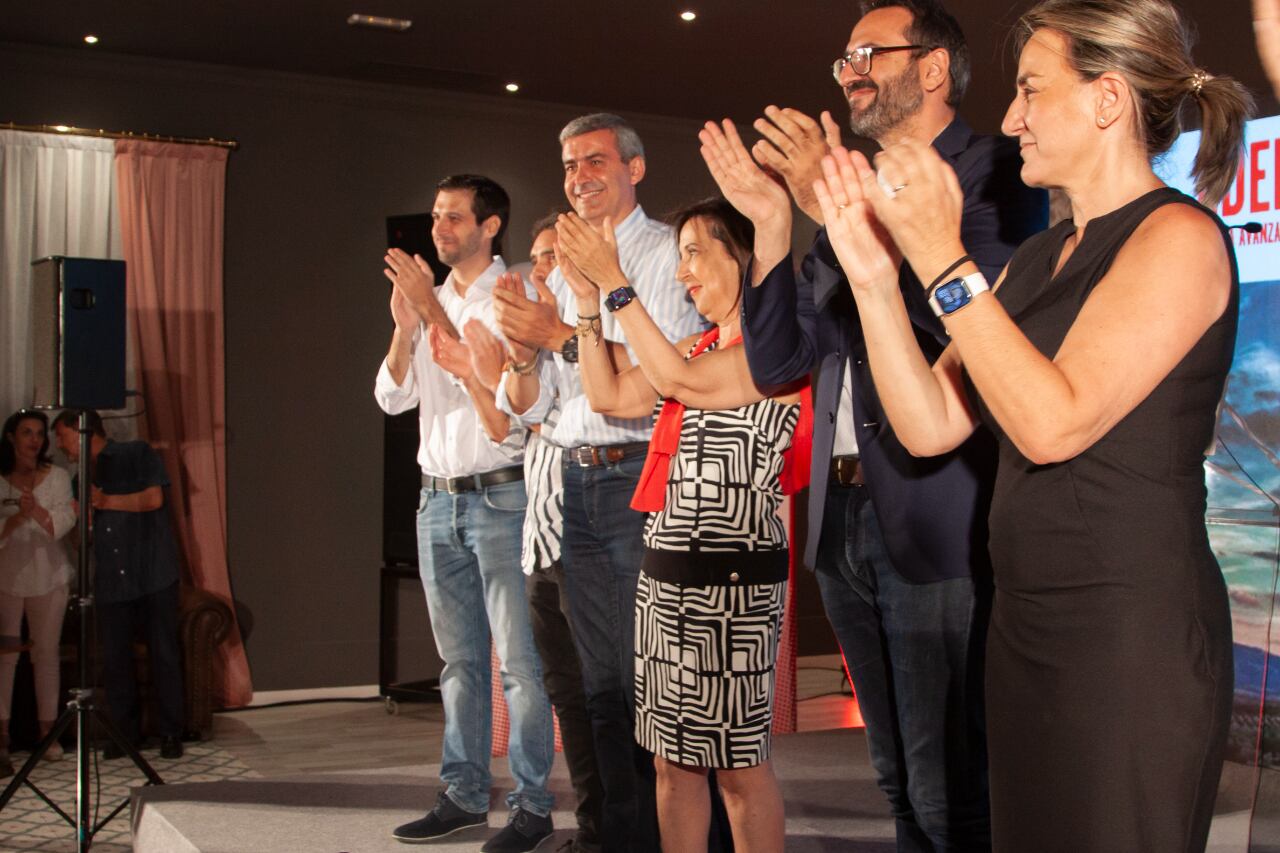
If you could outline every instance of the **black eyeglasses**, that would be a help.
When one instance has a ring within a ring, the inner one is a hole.
[[[924,45],[901,45],[899,46],[867,46],[856,48],[852,50],[835,60],[832,65],[832,72],[837,83],[841,82],[841,75],[846,66],[851,66],[855,74],[862,75],[870,74],[873,57],[880,54],[908,50],[926,50]]]

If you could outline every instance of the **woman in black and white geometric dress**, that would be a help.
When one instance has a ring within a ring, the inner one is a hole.
[[[717,324],[706,333],[674,344],[667,342],[633,294],[629,299],[609,234],[597,235],[572,219],[560,221],[562,269],[578,297],[580,318],[596,314],[603,294],[621,324],[639,365],[618,371],[592,338],[588,320],[579,347],[584,387],[594,410],[626,418],[659,410],[648,459],[632,507],[649,513],[636,604],[636,739],[656,756],[658,811],[664,849],[705,849],[710,812],[706,773],[714,767],[738,849],[779,850],[783,849],[783,804],[769,760],[774,673],[788,574],[787,530],[777,514],[782,497],[782,470],[807,472],[809,464],[785,464],[791,447],[804,444],[798,388],[770,398],[752,384],[738,328],[743,272],[752,256],[752,223],[719,198],[692,206],[673,216],[681,259],[678,273],[700,313]],[[788,257],[756,259],[755,264],[791,263]]]

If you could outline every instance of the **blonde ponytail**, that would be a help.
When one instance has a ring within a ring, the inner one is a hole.
[[[1232,184],[1240,157],[1245,122],[1252,113],[1253,101],[1246,89],[1230,77],[1214,76],[1196,66],[1191,59],[1192,32],[1170,0],[1044,0],[1021,17],[1016,35],[1020,50],[1035,31],[1045,28],[1060,33],[1069,43],[1068,62],[1083,79],[1093,81],[1107,71],[1119,72],[1130,85],[1136,105],[1137,131],[1151,159],[1167,151],[1182,131],[1181,115],[1189,97],[1199,104],[1203,133],[1193,168],[1197,194],[1206,204],[1215,205]]]

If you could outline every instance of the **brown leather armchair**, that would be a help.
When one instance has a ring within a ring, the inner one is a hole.
[[[214,699],[213,666],[217,649],[227,638],[233,628],[232,610],[225,601],[212,594],[184,584],[180,592],[180,642],[184,681],[184,732],[206,741],[212,736]],[[18,749],[30,748],[38,741],[29,665],[24,655],[20,663],[16,681],[10,733],[12,747]],[[78,609],[73,606],[69,610],[63,624],[60,673],[62,694],[77,684]],[[139,642],[135,647],[143,734],[155,735],[151,720],[150,675],[146,645]],[[106,704],[102,695],[100,662],[95,660],[90,674],[98,688],[98,705],[105,710]],[[70,729],[62,741],[69,747],[74,741]],[[97,645],[94,637],[94,652],[97,657]]]
[[[233,626],[232,610],[221,598],[203,590],[185,586],[181,590],[180,606],[182,611],[180,626],[185,692],[185,731],[199,734],[200,740],[208,740],[212,735],[213,687],[214,660],[218,648],[228,636]]]
[[[213,687],[214,661],[218,647],[226,639],[233,627],[232,611],[225,601],[213,594],[184,583],[180,591],[180,608],[179,637],[184,683],[184,731],[188,736],[197,735],[202,742],[212,736]],[[139,642],[134,645],[139,699],[142,713],[141,726],[143,735],[156,735],[152,722],[152,705],[150,668],[146,643]],[[101,686],[100,669],[95,669],[99,674],[97,682]]]

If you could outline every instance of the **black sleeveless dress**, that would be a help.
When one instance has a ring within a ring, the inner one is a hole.
[[[988,640],[987,683],[992,831],[996,850],[1008,853],[1089,853],[1096,851],[1169,853],[1204,850],[1223,758],[1233,687],[1231,626],[1225,584],[1206,535],[1203,457],[1212,440],[1216,410],[1232,359],[1237,325],[1238,282],[1232,253],[1232,288],[1229,306],[1188,354],[1140,405],[1086,451],[1065,462],[1037,466],[1020,454],[979,399],[982,418],[998,435],[1001,453],[989,526],[996,592]],[[1083,239],[1055,278],[1053,271],[1074,225],[1067,221],[1029,240],[1014,256],[997,297],[1026,336],[1046,356],[1053,358],[1083,305],[1134,230],[1157,208],[1170,203],[1198,204],[1179,192],[1162,187],[1090,223]]]

